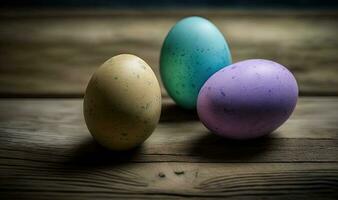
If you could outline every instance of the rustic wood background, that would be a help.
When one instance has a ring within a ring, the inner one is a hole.
[[[185,16],[194,15],[205,16],[217,25],[224,34],[228,42],[232,52],[234,62],[246,59],[257,58],[272,59],[288,67],[295,75],[300,86],[301,95],[338,95],[338,64],[338,12],[292,11],[230,11],[212,10],[210,11],[185,11],[141,12],[133,11],[127,12],[95,11],[65,11],[61,13],[54,11],[24,12],[0,12],[0,59],[1,63],[0,74],[0,95],[4,96],[31,95],[57,95],[82,96],[89,78],[95,69],[112,56],[122,53],[132,53],[144,59],[154,70],[160,80],[158,67],[160,50],[163,41],[167,33],[177,20]]]
[[[338,31],[338,12],[331,11],[245,10],[181,10],[146,11],[72,10],[65,11],[41,10],[7,11],[0,12],[0,199],[109,199],[113,198],[148,199],[175,199],[179,198],[202,199],[294,199],[298,198],[317,199],[338,199],[338,194]],[[252,58],[271,59],[283,64],[294,73],[299,84],[301,97],[293,115],[284,125],[268,137],[242,142],[225,140],[213,135],[199,122],[195,112],[183,111],[171,101],[163,88],[163,103],[161,120],[153,135],[139,148],[123,153],[109,152],[94,142],[85,126],[82,111],[82,96],[91,74],[102,62],[119,53],[131,53],[140,56],[153,68],[158,77],[158,61],[161,44],[170,27],[179,19],[189,15],[201,15],[213,21],[225,35],[232,51],[234,61]]]

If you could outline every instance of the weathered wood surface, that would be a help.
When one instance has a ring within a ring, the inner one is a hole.
[[[229,43],[235,61],[251,58],[262,58],[274,60],[287,66],[295,75],[299,83],[301,95],[338,95],[338,65],[338,12],[331,12],[315,11],[311,12],[301,11],[294,12],[288,11],[266,11],[262,10],[250,11],[211,10],[199,11],[190,10],[178,11],[149,11],[145,12],[129,11],[124,12],[116,11],[76,11],[54,12],[47,10],[41,10],[32,12],[4,11],[0,12],[0,96],[5,97],[12,96],[76,96],[81,97],[91,74],[104,61],[114,55],[122,53],[132,53],[141,57],[152,66],[159,78],[158,62],[161,45],[169,29],[176,21],[184,16],[193,15],[200,15],[208,18],[214,22],[225,35]]]
[[[169,98],[164,98],[161,120],[153,135],[140,147],[125,153],[109,152],[94,142],[83,121],[82,99],[62,99],[66,97],[81,97],[91,73],[104,61],[113,55],[121,53],[133,53],[145,59],[153,68],[158,78],[158,59],[162,41],[172,25],[183,16],[200,15],[211,19],[225,35],[230,45],[235,61],[251,58],[261,58],[272,59],[285,65],[296,75],[302,95],[338,95],[338,12],[308,11],[233,11],[229,10],[139,11],[52,11],[48,10],[32,11],[0,11],[0,97],[58,97],[59,99],[0,99],[0,199],[154,199],[174,199],[186,197],[192,199],[302,199],[338,199],[338,97],[301,97],[293,116],[274,133],[264,138],[244,142],[225,140],[212,135],[197,119],[196,113],[179,109]]]
[[[184,197],[193,197],[197,199],[214,198],[223,199],[227,197],[234,199],[296,199],[306,197],[316,199],[333,199],[337,197],[338,183],[338,164],[278,163],[269,164],[265,163],[246,164],[240,163],[228,163],[224,164],[214,163],[143,163],[119,165],[113,164],[103,166],[82,166],[78,167],[54,165],[49,165],[38,163],[16,161],[9,164],[0,166],[1,178],[1,184],[0,197],[15,199],[108,199],[115,198],[120,199],[124,198],[137,199],[162,199]]]
[[[140,148],[124,153],[115,153],[104,150],[93,141],[84,123],[82,113],[82,100],[74,99],[0,99],[0,199],[88,199],[129,198],[141,199],[178,198],[187,197],[197,199],[230,197],[235,199],[270,198],[278,199],[295,198],[334,199],[338,197],[338,99],[333,97],[304,97],[299,100],[295,113],[283,126],[270,136],[249,142],[237,142],[221,139],[210,134],[197,119],[196,114],[182,110],[176,106],[168,99],[164,100],[161,121],[154,133]]]

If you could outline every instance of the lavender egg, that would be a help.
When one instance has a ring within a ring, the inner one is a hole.
[[[233,139],[250,139],[259,137],[271,133],[284,123],[291,115],[296,105],[298,96],[298,86],[293,74],[283,66],[275,62],[261,59],[252,59],[235,63],[213,74],[205,83],[202,87],[199,93],[197,103],[197,111],[200,119],[205,126],[212,132],[223,137]]]

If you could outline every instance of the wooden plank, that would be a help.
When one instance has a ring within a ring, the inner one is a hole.
[[[1,12],[0,29],[0,96],[4,97],[37,96],[45,96],[50,97],[65,96],[78,97],[82,95],[91,74],[104,61],[114,55],[121,53],[133,53],[145,59],[152,67],[159,78],[158,61],[160,48],[165,36],[170,28],[178,19],[188,15],[201,15],[213,21],[225,35],[231,47],[234,61],[252,58],[262,58],[274,60],[287,66],[295,75],[298,81],[302,95],[338,95],[338,79],[336,79],[338,58],[338,37],[336,37],[338,30],[338,17],[337,12],[314,11],[310,12],[294,11],[265,11],[197,10],[151,12],[127,11],[81,11],[53,12],[45,11]],[[162,95],[166,95],[164,89]]]
[[[110,162],[103,165],[85,165],[71,166],[66,164],[54,165],[42,162],[35,165],[15,159],[10,163],[0,162],[0,173],[1,177],[0,184],[0,197],[15,199],[91,199],[129,198],[146,199],[151,197],[155,199],[162,198],[188,197],[197,199],[212,198],[256,199],[269,198],[278,199],[306,197],[316,199],[334,199],[338,194],[338,164],[280,163],[271,164],[261,163],[250,164],[244,163],[228,163],[224,164],[216,163],[152,163],[122,164]]]
[[[291,198],[334,199],[338,198],[338,141],[337,136],[338,98],[330,97],[304,97],[299,100],[295,113],[285,125],[269,137],[248,142],[236,142],[213,137],[198,121],[195,113],[182,110],[176,106],[168,99],[164,99],[162,120],[155,132],[141,147],[129,152],[119,153],[110,152],[98,146],[91,138],[83,121],[81,99],[0,99],[0,199],[120,199],[124,198],[135,199],[179,199],[183,198],[200,199],[280,199]]]
[[[300,162],[338,162],[338,123],[338,103],[337,98],[300,98],[300,100],[292,118],[273,134],[267,137],[252,141],[239,142],[222,139],[213,135],[198,121],[195,113],[188,112],[180,109],[167,99],[164,100],[161,122],[151,137],[140,147],[132,151],[120,154],[106,151],[94,143],[84,123],[82,112],[82,100],[50,100],[32,99],[0,100],[0,144],[1,158],[6,160],[19,159],[24,161],[57,163],[76,160],[80,162],[89,163],[93,160],[104,162],[106,158],[134,162],[216,162]]]

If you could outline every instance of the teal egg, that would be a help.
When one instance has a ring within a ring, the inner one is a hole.
[[[231,54],[227,43],[221,32],[209,21],[201,17],[189,17],[181,20],[176,24],[172,28],[168,34],[162,46],[160,60],[160,72],[163,83],[168,93],[177,104],[186,109],[195,109],[198,95],[200,89],[209,77],[219,70],[231,64]]]

